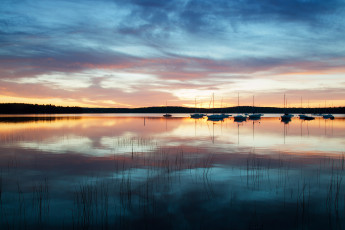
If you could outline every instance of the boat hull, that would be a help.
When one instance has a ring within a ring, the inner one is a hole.
[[[257,120],[261,119],[262,114],[251,114],[250,116],[249,114],[249,119],[252,120]]]
[[[246,116],[238,115],[236,116],[234,116],[234,121],[246,121],[247,117]]]
[[[203,118],[204,116],[204,114],[191,114],[190,117],[193,118]]]

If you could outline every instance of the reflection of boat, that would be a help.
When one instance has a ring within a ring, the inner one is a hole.
[[[314,120],[316,118],[311,116],[307,116],[302,119],[304,120]]]
[[[329,119],[333,120],[334,118],[335,117],[331,114],[327,114],[323,115],[324,120],[325,119]]]
[[[285,123],[283,124],[289,124],[287,123],[291,122],[291,118],[287,118],[283,119],[282,117],[281,122]]]

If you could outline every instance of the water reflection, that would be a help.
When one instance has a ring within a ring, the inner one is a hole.
[[[345,223],[345,193],[342,181],[345,167],[344,154],[345,119],[337,117],[333,120],[318,118],[308,121],[294,118],[288,123],[281,122],[279,117],[263,117],[259,120],[235,122],[233,118],[227,118],[221,121],[211,121],[179,117],[120,117],[100,116],[14,118],[1,118],[0,125],[0,229],[34,229],[38,228],[75,229],[106,229],[110,228],[129,229],[147,228],[152,229],[286,229],[310,228],[317,229],[341,229]]]

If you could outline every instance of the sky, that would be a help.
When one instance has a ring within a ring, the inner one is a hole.
[[[168,1],[152,0],[47,0],[43,1],[1,0],[0,5],[0,103],[16,102],[23,103],[52,104],[66,106],[109,107],[184,106],[194,106],[209,107],[213,93],[216,106],[230,106],[243,105],[252,105],[254,96],[256,106],[284,106],[284,93],[289,107],[345,106],[345,0],[262,0],[258,1],[240,0],[172,0]]]

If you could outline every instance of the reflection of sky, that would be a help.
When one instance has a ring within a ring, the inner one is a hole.
[[[13,148],[24,148],[55,153],[62,153],[66,152],[101,156],[111,154],[128,154],[134,152],[149,152],[155,150],[157,145],[162,147],[203,149],[209,151],[229,153],[240,151],[244,148],[250,151],[267,154],[278,151],[305,154],[317,153],[322,154],[342,153],[344,146],[343,136],[345,123],[343,119],[339,118],[335,120],[323,120],[322,118],[307,122],[296,119],[286,125],[280,122],[278,118],[263,118],[259,121],[251,122],[236,123],[231,119],[227,119],[223,122],[211,122],[204,119],[194,120],[187,118],[167,119],[157,118],[145,119],[145,123],[142,117],[89,117],[73,120],[63,119],[50,122],[43,121],[32,123],[3,123],[0,127],[1,140],[4,147]]]
[[[36,142],[38,141],[22,141],[19,143],[19,147],[22,148],[35,149],[35,150],[48,152],[55,153],[63,153],[70,152],[84,154],[82,153],[87,153],[92,145],[92,141],[89,139],[85,137],[75,136],[72,135],[68,136],[64,136],[63,138],[59,138],[45,139],[47,140]],[[95,153],[93,152],[93,154],[97,154]]]
[[[0,123],[0,162],[2,189],[1,216],[10,216],[15,225],[22,223],[25,215],[29,224],[35,222],[39,215],[33,205],[38,192],[37,187],[47,182],[49,189],[49,215],[44,217],[46,222],[55,226],[63,221],[65,229],[72,229],[76,217],[71,214],[77,212],[76,197],[84,187],[97,197],[90,206],[95,214],[92,218],[100,218],[99,213],[104,210],[105,188],[109,196],[106,200],[109,204],[109,225],[120,223],[121,217],[126,216],[133,225],[126,229],[139,229],[149,216],[157,219],[151,223],[163,222],[152,229],[162,229],[171,219],[176,230],[197,225],[207,215],[206,221],[201,224],[208,229],[224,229],[224,226],[234,226],[238,229],[248,229],[253,218],[259,217],[259,222],[276,229],[284,223],[288,229],[295,229],[291,219],[303,216],[301,209],[309,215],[311,226],[328,229],[328,219],[336,216],[327,212],[326,201],[334,202],[337,185],[342,192],[345,186],[341,183],[343,171],[341,155],[344,145],[343,141],[345,120],[337,117],[334,121],[315,120],[307,123],[294,118],[288,125],[284,125],[277,117],[265,118],[255,122],[253,135],[253,123],[249,121],[238,124],[231,119],[215,123],[200,119],[194,120],[188,118],[164,119],[158,117],[147,119],[144,126],[143,117],[83,116],[78,119],[67,119],[18,123]],[[344,206],[339,206],[339,213],[344,213]],[[124,207],[130,198],[131,208]],[[339,203],[344,204],[344,197],[340,196]],[[344,216],[340,215],[337,221],[344,221]],[[0,227],[6,226],[1,218]],[[20,210],[25,210],[27,214],[21,215]],[[284,145],[284,126],[286,132]],[[43,206],[47,204],[43,198]],[[154,212],[150,208],[157,208]]]

